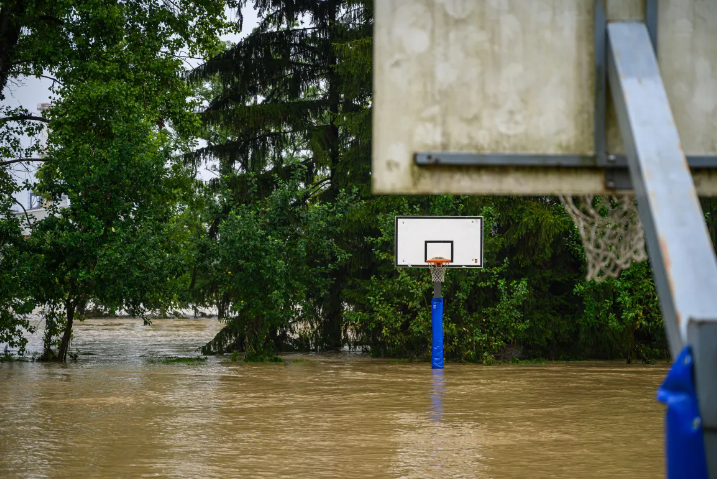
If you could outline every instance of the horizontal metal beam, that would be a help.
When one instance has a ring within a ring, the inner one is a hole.
[[[699,155],[686,155],[687,162],[690,169],[717,169],[717,156]],[[627,156],[623,155],[613,155],[611,154],[607,156],[607,162],[606,166],[613,168],[628,168],[628,163]]]
[[[600,167],[596,155],[543,154],[519,154],[489,153],[485,154],[453,152],[421,152],[415,154],[415,163],[420,166],[436,165],[455,166],[504,166],[559,167],[575,168],[584,167]],[[699,169],[717,169],[717,156],[687,156],[687,161],[690,168]],[[611,168],[628,168],[628,163],[626,155],[607,155],[607,166]]]
[[[548,167],[596,167],[595,157],[591,155],[554,155],[532,154],[481,154],[450,152],[422,152],[415,155],[415,163],[420,166],[433,165],[462,166],[525,166]]]

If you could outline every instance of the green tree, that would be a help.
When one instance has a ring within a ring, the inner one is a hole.
[[[55,356],[51,346],[58,343],[56,357],[65,360],[78,310],[89,300],[139,315],[174,300],[165,286],[169,277],[180,275],[180,266],[172,240],[173,216],[178,213],[178,199],[188,185],[186,173],[176,160],[178,154],[190,151],[197,124],[192,90],[183,78],[185,57],[208,56],[220,50],[219,34],[231,26],[223,15],[225,7],[237,6],[233,0],[170,1],[150,0],[57,0],[50,2],[15,0],[3,5],[2,15],[21,27],[12,47],[0,51],[5,65],[13,65],[12,75],[47,73],[58,80],[53,87],[53,107],[42,119],[19,113],[5,119],[3,125],[12,121],[48,123],[50,131],[46,161],[39,171],[36,192],[43,196],[52,215],[34,225],[28,243],[34,298],[47,310],[46,356]],[[64,194],[71,200],[68,208],[58,209],[57,200]]]
[[[629,363],[636,359],[648,362],[668,357],[666,338],[660,310],[660,305],[651,271],[647,262],[641,262],[633,265],[622,273],[619,278],[610,278],[601,283],[589,282],[582,282],[576,285],[575,292],[584,300],[584,311],[578,322],[579,330],[579,343],[588,356],[606,358],[622,357]]]
[[[301,185],[306,168],[297,163],[288,182],[277,179],[277,189],[265,199],[235,207],[219,227],[218,240],[211,263],[204,266],[216,279],[223,294],[226,327],[205,349],[204,353],[217,353],[232,349],[246,351],[245,359],[259,359],[270,357],[287,346],[308,348],[315,341],[311,333],[320,316],[315,299],[326,295],[331,283],[329,273],[337,268],[345,259],[345,254],[332,239],[349,206],[349,197],[339,196],[334,203],[317,204],[311,200],[313,191]]]
[[[259,25],[250,35],[195,70],[192,75],[195,80],[219,84],[204,113],[208,146],[195,154],[195,159],[217,159],[221,176],[216,185],[220,195],[208,218],[210,238],[215,242],[218,225],[227,218],[234,207],[267,197],[278,187],[278,181],[288,179],[294,169],[287,165],[287,158],[297,158],[304,167],[303,186],[315,191],[323,202],[334,202],[343,190],[362,185],[361,193],[365,195],[369,179],[370,113],[370,68],[366,69],[365,58],[371,54],[372,2],[347,0],[309,1],[256,0],[241,2],[255,6],[261,19]],[[344,300],[342,292],[350,274],[348,262],[328,273],[331,279],[328,294],[316,299],[321,318],[317,325],[320,347],[337,348],[342,345],[344,322]],[[218,284],[209,279],[199,282],[208,290],[216,290]],[[346,246],[344,230],[333,237],[342,247]],[[249,177],[255,186],[249,188]]]

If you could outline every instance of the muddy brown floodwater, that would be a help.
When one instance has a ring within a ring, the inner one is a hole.
[[[234,364],[226,358],[212,358],[201,364],[163,364],[157,357],[197,355],[196,349],[221,327],[216,320],[161,320],[148,327],[133,319],[88,319],[76,329],[73,349],[87,354],[68,364],[0,363],[0,478],[92,478],[96,477],[249,478],[653,478],[663,476],[662,408],[653,398],[667,366],[629,366],[618,363],[584,363],[545,365],[480,366],[448,363],[443,374],[432,372],[428,363],[406,364],[353,356],[288,356],[285,364]],[[39,347],[38,338],[32,338],[31,349]]]

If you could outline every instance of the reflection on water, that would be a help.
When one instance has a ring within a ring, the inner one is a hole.
[[[78,329],[73,349],[92,354],[67,364],[13,363],[0,365],[0,478],[166,477],[197,478],[255,477],[442,478],[576,478],[599,477],[650,478],[663,476],[661,406],[654,401],[654,392],[667,368],[590,363],[537,366],[483,366],[447,364],[445,371],[431,371],[429,363],[401,364],[355,357],[305,356],[309,361],[280,364],[242,364],[215,357],[200,365],[164,364],[152,358],[169,355],[197,355],[196,348],[212,337],[220,325],[210,320],[165,320],[146,327],[138,320],[103,319],[84,322]]]
[[[432,377],[431,409],[431,418],[437,421],[441,421],[443,414],[443,399],[445,388],[445,381],[443,371],[442,369],[431,369]]]

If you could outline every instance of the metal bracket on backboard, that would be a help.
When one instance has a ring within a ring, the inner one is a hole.
[[[628,169],[607,168],[605,172],[605,185],[607,189],[618,191],[632,190],[633,187]]]
[[[624,171],[628,168],[627,157],[623,155],[608,155],[604,165],[598,164],[596,156],[589,155],[511,154],[485,154],[454,152],[421,152],[415,154],[414,161],[418,166],[486,166],[539,167],[562,167],[566,168],[597,167],[602,166]],[[691,169],[708,169],[717,168],[717,156],[691,156],[686,156],[688,164]]]
[[[594,59],[595,81],[594,116],[594,146],[596,165],[602,167],[608,167],[606,132],[607,102],[607,20],[604,0],[596,0],[594,4]],[[608,182],[606,177],[606,187]]]
[[[628,167],[626,155],[607,155],[604,162],[600,162],[598,155],[505,154],[485,154],[450,152],[421,152],[414,155],[414,162],[420,166],[448,166],[519,167],[555,167],[568,168],[601,167],[605,168],[605,184],[607,189],[618,190],[633,190]],[[687,156],[688,165],[692,169],[717,169],[717,156]]]
[[[656,57],[658,56],[658,45],[657,38],[658,28],[658,0],[646,0],[645,7],[645,21],[651,41]]]

